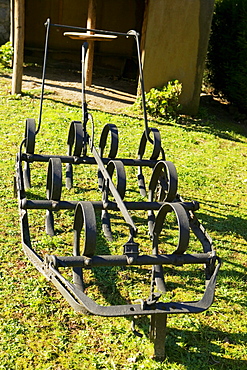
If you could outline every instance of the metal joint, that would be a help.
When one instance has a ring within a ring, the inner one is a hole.
[[[127,262],[129,265],[133,264],[136,260],[139,254],[139,244],[134,242],[131,238],[124,246],[124,255],[128,256],[127,257]]]

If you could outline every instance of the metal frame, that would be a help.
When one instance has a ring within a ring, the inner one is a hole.
[[[16,162],[16,191],[18,195],[23,248],[25,253],[40,273],[50,280],[75,310],[79,312],[111,317],[116,316],[151,316],[151,338],[154,343],[154,357],[162,361],[165,356],[165,346],[166,324],[168,314],[200,313],[210,307],[213,302],[217,276],[221,262],[214,252],[211,239],[196,217],[194,212],[200,208],[197,202],[185,202],[177,193],[177,176],[176,169],[172,162],[166,161],[159,131],[148,127],[138,34],[134,31],[123,33],[83,29],[75,27],[51,24],[49,18],[46,23],[47,30],[46,35],[40,110],[37,130],[34,119],[26,119],[25,137],[20,146]],[[84,79],[84,62],[88,44],[82,45],[82,121],[72,121],[68,137],[68,156],[35,154],[35,138],[40,130],[41,122],[47,51],[50,26],[63,27],[106,34],[135,38],[137,46],[144,114],[144,130],[138,152],[138,158],[126,159],[117,157],[118,147],[118,132],[115,125],[107,125],[103,128],[100,140],[99,151],[94,144],[93,116],[88,112],[85,98]],[[88,297],[83,288],[83,270],[99,266],[139,266],[142,265],[152,266],[150,297],[140,297],[140,303],[110,306],[101,306]],[[42,257],[33,249],[29,231],[28,212],[34,209],[46,209],[46,232],[51,235],[55,234],[53,212],[64,209],[74,209],[74,243],[73,256],[68,257],[49,255]],[[160,302],[161,295],[158,291],[165,292],[163,265],[181,266],[186,264],[203,264],[205,268],[205,290],[201,299],[194,302]],[[62,163],[66,163],[66,187],[73,187],[73,166],[87,164],[98,166],[99,189],[102,193],[102,201],[61,201],[62,181]],[[128,240],[123,243],[123,255],[95,255],[96,239],[96,231],[95,211],[102,211],[102,225],[106,238],[112,240],[109,210],[119,210],[129,228]],[[134,166],[139,168],[137,178],[141,195],[147,194],[142,168],[146,166],[153,169],[149,186],[147,202],[125,202],[124,197],[126,185],[125,166]],[[34,162],[48,162],[47,187],[47,200],[27,200],[25,190],[31,186],[31,174],[30,165]],[[172,254],[158,254],[159,236],[168,212],[174,212],[177,219],[179,234],[177,247]],[[152,250],[152,254],[144,255],[140,253],[139,246],[135,241],[137,228],[128,210],[146,210]],[[188,247],[190,230],[196,235],[202,246],[202,253],[190,254],[185,253]],[[69,282],[61,272],[65,266],[73,270],[73,283]],[[143,159],[147,141],[153,145],[153,153],[149,159]],[[103,156],[108,134],[112,142],[109,155]],[[81,252],[80,242],[82,228],[84,228],[84,244]],[[117,185],[113,185],[112,176],[116,171]],[[91,137],[86,129],[89,123],[91,127]],[[110,192],[114,201],[108,199]],[[86,154],[89,149],[91,153],[90,157]],[[136,332],[133,323],[133,332]]]

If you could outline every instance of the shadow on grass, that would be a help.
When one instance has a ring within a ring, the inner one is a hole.
[[[246,343],[247,338],[247,334],[234,332],[232,333],[224,332],[206,325],[201,325],[200,330],[193,331],[185,329],[186,330],[169,329],[166,342],[166,353],[168,361],[179,363],[186,366],[186,369],[192,370],[195,369],[233,369],[231,370],[245,369],[247,364],[245,360],[231,359],[227,358],[224,353],[224,347],[230,346],[239,343],[239,342]],[[168,320],[168,326],[169,324],[169,318]]]
[[[197,213],[198,218],[201,220],[203,225],[208,229],[216,231],[222,233],[223,235],[235,233],[243,237],[247,242],[247,220],[242,217],[231,214],[229,212],[238,214],[238,209],[239,209],[238,205],[230,204],[224,204],[225,208],[226,209],[222,209],[222,204],[216,201],[208,201],[197,199],[200,204],[204,204],[210,207],[210,215],[203,213],[199,211]],[[226,213],[227,208],[232,210]],[[227,244],[230,242],[226,239]],[[241,205],[241,209],[244,210],[242,206]],[[247,208],[246,211],[247,214]]]
[[[237,123],[233,116],[232,116],[227,112],[227,108],[219,102],[212,100],[211,103],[201,105],[198,115],[194,117],[185,116],[181,116],[177,118],[176,126],[180,126],[185,132],[197,132],[210,134],[223,139],[241,143],[246,142],[234,136],[237,134],[247,136],[247,128],[242,124]],[[118,102],[126,103],[124,96],[121,98],[108,96],[104,94],[91,91],[86,91],[87,95],[93,99],[94,96]],[[147,120],[150,128],[154,124],[160,126],[173,126],[175,121],[164,118],[162,119],[152,119]],[[59,103],[65,106],[79,108],[79,104],[67,102],[59,98],[59,96],[56,98],[47,97],[51,92],[47,92],[46,96],[43,98],[47,101],[51,101]],[[143,122],[143,130],[144,128],[144,122],[141,111],[138,115],[133,111],[133,115],[123,112],[123,114],[104,111],[106,113],[115,116],[125,116]],[[37,93],[30,91],[24,93],[31,98],[38,98]],[[93,115],[93,112],[103,112],[100,110],[88,108]],[[67,88],[74,91],[74,88]]]
[[[193,330],[188,329],[188,323],[184,329],[177,329],[170,326],[169,321],[172,315],[168,315],[167,332],[165,343],[165,348],[166,358],[164,364],[164,370],[167,361],[171,364],[176,362],[176,369],[178,364],[184,365],[187,370],[194,370],[198,369],[202,370],[215,369],[219,369],[223,370],[228,369],[233,370],[246,369],[247,361],[239,359],[234,359],[234,354],[231,350],[235,345],[243,347],[247,340],[247,333],[242,333],[234,331],[231,331],[231,333],[214,328],[208,325],[200,324],[195,329],[195,325],[198,325],[198,321],[195,320],[195,324],[193,324],[194,315],[190,316],[191,318],[189,326],[193,327]],[[148,339],[149,335],[149,325],[150,321],[148,317],[141,317],[136,320],[136,324],[141,331]],[[232,358],[227,357],[226,353],[229,348],[229,356],[231,352]],[[242,355],[238,352],[236,357],[240,357]]]
[[[175,125],[178,126],[179,125],[184,131],[189,132],[198,132],[210,134],[220,138],[236,142],[246,142],[239,138],[235,137],[235,133],[246,137],[246,129],[244,125],[238,124],[230,114],[224,113],[222,117],[217,117],[217,115],[212,114],[210,107],[202,108],[197,117],[178,117]],[[151,128],[153,123],[159,126],[174,126],[174,121],[165,118],[163,119],[150,119],[149,117],[148,124]],[[143,130],[144,128],[144,121],[141,116],[141,112],[137,115],[133,110],[133,115],[129,114],[125,112],[122,114],[118,113],[104,112],[115,116],[120,116],[124,115],[125,117],[132,118],[141,122],[143,122]],[[64,102],[65,101],[60,101],[60,103],[73,107],[78,107],[78,105]],[[88,110],[92,112],[101,112],[101,110],[93,109]],[[220,102],[218,109],[224,111],[224,108],[221,107]],[[117,102],[121,100],[116,99]]]

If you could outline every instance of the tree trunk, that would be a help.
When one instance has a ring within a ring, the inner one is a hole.
[[[13,65],[12,88],[12,94],[17,94],[21,93],[22,83],[23,66],[24,52],[24,0],[14,0],[14,56]]]

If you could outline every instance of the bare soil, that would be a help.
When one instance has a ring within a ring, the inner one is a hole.
[[[137,83],[136,81],[121,79],[111,76],[93,76],[93,82],[92,86],[86,88],[86,98],[89,108],[102,110],[103,111],[112,113],[117,112],[119,113],[133,104],[136,98]],[[75,103],[80,103],[82,100],[82,94],[81,73],[76,71],[47,68],[45,78],[45,91],[47,91],[62,99]],[[42,82],[42,70],[38,67],[25,67],[23,73],[22,90],[40,89]]]
[[[89,109],[97,109],[105,112],[114,113],[126,113],[126,110],[136,101],[137,81],[116,78],[115,76],[105,76],[95,74],[93,77],[93,84],[85,89],[86,95],[86,99]],[[82,94],[81,73],[69,69],[53,68],[50,67],[46,69],[45,84],[45,92],[49,92],[49,96],[57,100],[61,100],[80,105],[82,100]],[[201,94],[201,100],[200,105],[207,108],[209,114],[217,117],[217,121],[222,121],[222,123],[240,123],[245,134],[247,133],[247,118],[240,120],[238,115],[230,110],[231,105],[227,102],[211,93],[206,93]],[[37,89],[40,91],[42,82],[42,67],[37,67],[29,66],[24,68],[22,84],[22,91],[24,92],[28,90]],[[6,75],[2,78],[11,78],[11,75]],[[129,109],[127,114],[132,115]]]

